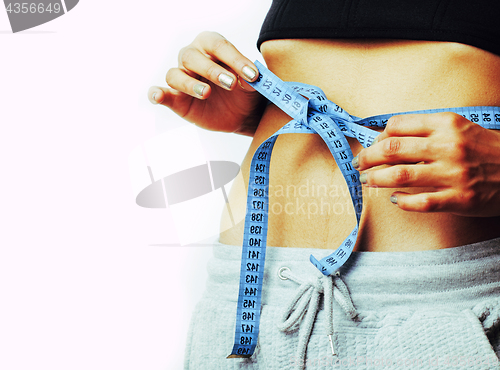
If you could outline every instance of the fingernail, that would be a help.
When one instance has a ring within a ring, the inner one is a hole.
[[[225,88],[230,89],[234,81],[234,79],[230,76],[224,73],[221,73],[218,78],[219,81]]]
[[[193,89],[196,94],[200,96],[203,96],[204,88],[205,90],[205,85],[199,84],[195,84],[197,85],[194,85]]]
[[[390,197],[390,201],[394,204],[397,204],[397,196],[395,195],[391,195]]]
[[[367,181],[367,174],[365,173],[361,173],[359,177],[360,182],[363,184],[365,184]]]
[[[359,160],[358,156],[357,156],[353,158],[352,162],[352,166],[357,169],[359,166]]]
[[[153,104],[157,104],[159,103],[155,100],[156,92],[152,94],[152,102]]]
[[[247,81],[252,82],[255,77],[257,74],[257,73],[253,68],[246,66],[245,65],[242,69],[242,73],[243,73]]]
[[[378,136],[373,140],[371,145],[375,145],[378,141]]]

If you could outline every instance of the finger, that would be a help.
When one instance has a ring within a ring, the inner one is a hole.
[[[191,122],[191,121],[187,115],[191,106],[193,101],[192,97],[186,94],[171,88],[155,87],[151,87],[148,93],[148,97],[151,102],[155,104],[160,104],[169,108],[174,112],[185,119]]]
[[[447,112],[442,113],[424,114],[405,114],[392,116],[388,121],[385,129],[380,136],[379,141],[391,136],[428,136],[434,132],[441,122],[447,119],[447,115],[454,114]]]
[[[193,76],[194,74],[198,75],[227,90],[231,90],[235,86],[236,78],[234,74],[212,60],[213,59],[208,58],[197,49],[191,47],[183,50],[181,57],[181,65],[179,69],[185,70],[188,75]]]
[[[237,77],[238,86],[243,90],[248,91],[248,92],[255,91],[255,89],[244,80],[240,78]]]
[[[353,166],[361,171],[377,166],[385,164],[393,164],[415,163],[423,161],[428,162],[432,161],[435,157],[435,150],[433,142],[429,138],[413,137],[389,137],[384,140],[378,141],[367,148],[360,151],[358,155],[353,161]]]
[[[209,84],[203,82],[191,76],[183,70],[178,68],[173,68],[168,71],[166,78],[166,81],[170,87],[176,90],[200,99],[206,99],[210,94],[211,89]]]
[[[252,82],[256,80],[258,76],[258,70],[254,64],[247,58],[240,53],[235,46],[221,35],[214,32],[203,32],[197,37],[193,43],[193,45],[198,46],[202,52],[223,63],[248,82]]]
[[[460,213],[463,207],[459,201],[457,201],[456,191],[452,189],[441,190],[443,191],[431,192],[427,192],[414,194],[410,194],[402,192],[396,192],[391,195],[390,199],[392,203],[397,205],[401,210],[416,212],[453,212]]]
[[[423,114],[405,114],[392,116],[388,121],[385,129],[377,138],[377,143],[391,136],[428,136],[434,132],[437,128],[442,127],[444,123],[454,122],[460,116],[451,112],[439,112],[441,113]]]
[[[161,104],[170,107],[172,104],[174,99],[177,94],[181,94],[180,92],[173,89],[154,86],[149,89],[148,93],[148,97],[151,103],[156,104]]]
[[[439,170],[438,166],[430,164],[416,164],[412,165],[397,165],[375,170],[367,171],[360,174],[360,182],[368,186],[389,188],[412,187],[443,187],[450,184],[449,176],[446,172]]]
[[[162,102],[163,98],[163,93],[160,94],[161,91],[159,87],[153,86],[154,87],[150,87],[148,91],[148,97],[149,101],[153,104],[158,104]]]

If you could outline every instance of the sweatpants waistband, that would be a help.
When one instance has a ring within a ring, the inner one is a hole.
[[[352,301],[358,310],[381,310],[408,307],[418,309],[433,306],[447,307],[451,304],[458,309],[471,308],[480,302],[499,297],[500,290],[500,238],[447,249],[411,252],[354,252],[344,266],[339,269],[340,276],[349,289]],[[281,279],[278,273],[282,268],[288,268],[292,274],[315,281],[323,275],[308,261],[311,254],[319,259],[328,255],[333,251],[322,249],[267,247],[262,297],[262,304],[279,305],[293,294],[297,286],[293,281]],[[206,293],[230,301],[237,301],[238,293],[242,246],[227,245],[216,242],[213,247],[213,257],[208,264],[209,276]]]

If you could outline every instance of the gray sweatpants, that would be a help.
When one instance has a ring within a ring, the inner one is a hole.
[[[333,340],[337,356],[333,356],[325,328],[325,309],[322,298],[325,279],[308,260],[311,253],[318,259],[330,254],[332,250],[267,247],[260,331],[257,348],[253,356],[247,359],[226,359],[233,346],[242,247],[214,244],[214,257],[208,263],[209,278],[204,296],[197,306],[192,319],[186,352],[185,369],[200,369],[338,369],[500,369],[497,355],[500,351],[500,238],[450,249],[416,252],[355,252],[340,270],[340,276],[329,277],[333,282]],[[310,326],[305,322],[313,297],[320,297],[318,311],[311,314],[314,319]]]

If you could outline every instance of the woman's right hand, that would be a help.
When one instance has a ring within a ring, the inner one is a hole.
[[[168,71],[166,81],[171,88],[158,87],[154,86],[149,89],[148,96],[152,103],[164,105],[186,120],[206,129],[227,132],[233,132],[245,135],[253,136],[257,127],[266,104],[266,100],[249,85],[244,80],[251,82],[256,80],[258,76],[258,71],[254,64],[240,53],[232,44],[219,34],[214,32],[203,32],[197,36],[191,44],[180,50],[178,58],[179,66]]]

